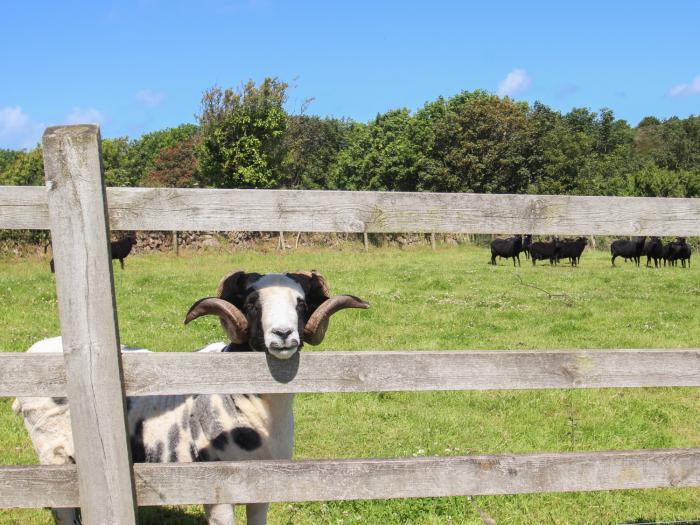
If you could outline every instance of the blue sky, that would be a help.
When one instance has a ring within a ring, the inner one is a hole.
[[[33,147],[46,125],[82,122],[100,122],[104,136],[138,136],[145,132],[194,121],[202,92],[211,86],[238,87],[246,80],[277,76],[293,85],[287,109],[297,113],[306,98],[315,97],[306,113],[366,120],[395,107],[417,108],[440,95],[449,96],[464,90],[482,89],[532,102],[538,100],[565,112],[573,107],[610,108],[634,125],[647,114],[663,118],[700,114],[700,1],[634,2],[363,2],[252,0],[136,0],[120,2],[29,1],[3,3],[0,29],[0,148]]]

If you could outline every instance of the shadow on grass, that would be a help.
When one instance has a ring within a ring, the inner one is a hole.
[[[186,512],[184,508],[170,507],[141,507],[139,510],[139,525],[207,525],[207,521],[203,515],[196,516]]]

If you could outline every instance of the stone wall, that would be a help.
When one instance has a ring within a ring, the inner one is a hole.
[[[272,249],[281,249],[279,233],[267,232],[185,232],[177,232],[179,248],[192,251],[207,249],[230,251],[261,248]],[[363,245],[363,234],[352,233],[348,234],[338,233],[309,233],[285,232],[283,236],[284,240],[284,249],[293,249],[301,247],[337,247],[353,244]],[[396,246],[401,247],[430,245],[429,235],[419,234],[369,234],[369,241],[371,246]],[[173,251],[173,232],[156,231],[146,232],[142,231],[137,233],[138,244],[135,248],[135,252],[166,251]],[[451,245],[456,245],[465,241],[465,236],[450,235],[446,236],[440,235],[438,239]],[[121,234],[116,234],[112,238],[119,238]]]

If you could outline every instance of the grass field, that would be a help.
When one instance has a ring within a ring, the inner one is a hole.
[[[327,277],[334,292],[355,294],[373,304],[369,311],[346,311],[335,316],[321,350],[607,348],[682,348],[700,345],[700,272],[695,269],[637,269],[630,262],[612,270],[607,253],[584,253],[580,268],[523,265],[515,270],[509,262],[489,267],[486,249],[465,246],[439,249],[375,249],[366,254],[358,248],[301,250],[284,254],[253,252],[235,254],[137,255],[127,259],[125,272],[114,266],[122,342],[161,351],[186,351],[223,338],[216,319],[205,318],[185,328],[181,321],[193,300],[213,293],[220,277],[236,267],[259,272],[315,268]],[[296,403],[296,458],[383,457],[687,447],[700,447],[700,391],[692,388],[665,389],[635,389],[298,395]],[[499,524],[605,524],[700,519],[700,489],[665,489],[658,490],[480,497],[473,500]],[[482,524],[475,507],[464,498],[429,499],[271,505],[271,524]],[[55,288],[46,259],[0,259],[0,350],[21,352],[37,339],[58,334]],[[20,419],[11,412],[9,399],[0,399],[0,465],[37,462]],[[142,523],[203,523],[200,508],[195,507],[142,510]],[[50,514],[44,510],[0,510],[0,524],[51,524]],[[526,284],[549,290],[556,298],[518,282],[516,275]]]

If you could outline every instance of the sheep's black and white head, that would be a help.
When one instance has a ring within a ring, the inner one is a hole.
[[[315,271],[280,274],[262,274],[239,271],[226,275],[219,285],[216,297],[207,297],[196,302],[190,309],[185,320],[185,324],[203,315],[218,315],[224,329],[233,343],[237,345],[248,345],[251,350],[268,352],[277,359],[288,359],[303,346],[304,342],[314,345],[320,344],[324,337],[331,315],[345,308],[369,308],[368,304],[357,297],[346,295],[331,296],[326,280]]]

